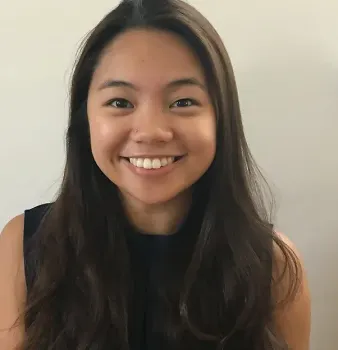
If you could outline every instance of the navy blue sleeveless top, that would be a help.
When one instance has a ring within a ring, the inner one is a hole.
[[[192,247],[197,235],[191,232],[199,233],[199,227],[195,226],[198,221],[196,217],[189,219],[190,215],[177,233],[168,236],[148,235],[139,233],[134,231],[128,232],[128,237],[127,241],[131,254],[131,264],[134,271],[133,276],[135,287],[137,292],[133,299],[132,323],[129,327],[129,341],[131,350],[160,350],[168,348],[164,335],[153,330],[161,316],[161,305],[156,298],[158,291],[158,284],[163,276],[163,269],[167,267],[165,262],[165,258],[171,252],[174,254],[187,254],[191,256]],[[35,258],[30,255],[31,244],[34,243],[34,235],[37,231],[42,220],[50,207],[50,204],[45,204],[25,211],[24,222],[24,257],[27,289],[28,293],[35,279],[35,272],[31,261]],[[190,221],[189,229],[187,233],[187,221]],[[159,315],[155,322],[155,315]]]

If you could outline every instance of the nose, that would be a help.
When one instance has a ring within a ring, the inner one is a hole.
[[[148,108],[147,115],[137,115],[138,122],[134,124],[132,132],[131,137],[134,142],[141,143],[165,143],[170,142],[173,138],[173,132],[168,124],[167,119],[169,117],[164,115],[163,111],[151,111],[150,112]]]

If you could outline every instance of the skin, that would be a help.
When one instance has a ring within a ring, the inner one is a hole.
[[[205,85],[203,72],[196,58],[189,49],[175,36],[167,33],[145,30],[124,33],[108,46],[104,53],[91,83],[88,101],[88,114],[91,137],[91,146],[95,161],[107,177],[118,186],[124,204],[132,222],[142,231],[160,234],[168,234],[174,231],[189,206],[191,195],[191,186],[207,170],[213,159],[215,151],[215,121],[214,114]],[[21,322],[16,327],[10,328],[25,308],[26,293],[23,257],[23,214],[9,221],[0,236],[0,349],[14,350],[21,342],[24,336],[24,329]],[[281,235],[282,240],[299,256],[299,267],[302,273],[301,286],[296,298],[275,313],[275,322],[278,329],[285,338],[291,349],[302,350],[309,350],[310,320],[310,297],[307,280],[302,261],[295,247],[285,236]],[[137,155],[184,155],[185,157],[168,172],[161,175],[138,174],[131,170],[130,165],[119,157]],[[278,300],[290,283],[286,276],[277,289],[273,288],[274,297]],[[99,88],[108,80],[121,80],[133,84],[137,89],[118,84],[107,88]],[[275,273],[278,275],[284,264],[282,256],[276,247],[275,253],[276,259]],[[187,78],[199,82],[200,87],[195,84],[169,84],[174,81]],[[107,106],[107,102],[117,98],[124,98],[132,104],[134,108],[115,108],[130,104],[120,100]],[[189,106],[191,101],[176,103],[183,99],[193,99],[198,101],[198,105]]]
[[[0,236],[0,309],[0,349],[14,350],[22,341],[24,334],[24,328],[21,321],[16,327],[11,328],[18,318],[24,309],[26,294],[26,288],[24,271],[23,252],[23,238],[24,216],[20,215],[11,220],[5,227]]]
[[[299,289],[293,300],[288,303],[282,308],[277,308],[277,309],[274,315],[276,327],[287,342],[291,350],[310,350],[311,318],[311,299],[308,281],[302,257],[294,244],[288,237],[281,233],[277,233],[282,240],[295,254],[298,260],[298,269],[300,273],[300,281]],[[290,285],[289,274],[286,274],[282,281],[272,290],[275,300],[284,300],[286,294]],[[284,265],[284,259],[278,247],[275,247],[275,265],[273,270],[276,277],[278,278],[282,273]]]
[[[97,164],[103,172],[119,189],[127,212],[131,220],[139,230],[159,234],[167,234],[173,232],[188,209],[191,196],[191,187],[206,171],[213,161],[216,149],[215,118],[213,107],[207,89],[203,71],[197,58],[181,39],[172,34],[153,30],[131,30],[117,37],[106,49],[93,76],[88,98],[88,116],[90,129],[92,153]],[[135,167],[120,157],[147,157],[184,156],[181,160],[173,164],[170,171],[164,174],[154,175],[154,170],[146,173],[135,173]],[[108,87],[101,88],[108,81],[123,81],[124,84],[112,84]]]

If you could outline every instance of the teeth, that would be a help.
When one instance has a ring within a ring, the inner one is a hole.
[[[165,166],[169,163],[168,162],[167,158],[162,158],[160,162],[161,162],[161,166]]]
[[[152,159],[148,158],[129,158],[130,163],[131,163],[135,166],[140,168],[151,169],[158,169],[166,166],[173,163],[174,161],[174,157],[167,157],[165,158],[156,158]]]

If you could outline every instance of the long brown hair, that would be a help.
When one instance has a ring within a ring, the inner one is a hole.
[[[196,243],[182,282],[176,286],[176,295],[170,305],[175,317],[166,319],[167,342],[172,342],[177,349],[286,349],[275,328],[273,314],[277,304],[270,292],[273,284],[272,269],[274,258],[273,244],[279,247],[285,262],[283,273],[289,272],[291,284],[288,297],[294,293],[297,285],[297,262],[294,255],[273,231],[266,207],[265,196],[261,189],[263,179],[250,153],[244,135],[235,80],[230,61],[221,39],[210,23],[193,7],[179,0],[130,1],[125,0],[105,17],[87,36],[80,50],[72,77],[70,97],[70,116],[67,134],[67,156],[63,182],[58,196],[46,214],[32,246],[30,267],[35,270],[35,279],[28,291],[25,318],[26,333],[23,350],[52,349],[100,350],[105,349],[129,349],[128,338],[129,301],[131,290],[131,276],[128,249],[124,236],[126,218],[120,202],[116,186],[107,179],[96,165],[91,152],[86,106],[89,86],[103,50],[118,34],[131,28],[146,27],[169,31],[182,37],[198,57],[204,69],[217,118],[217,149],[213,164],[196,185],[196,190],[205,202]]]

